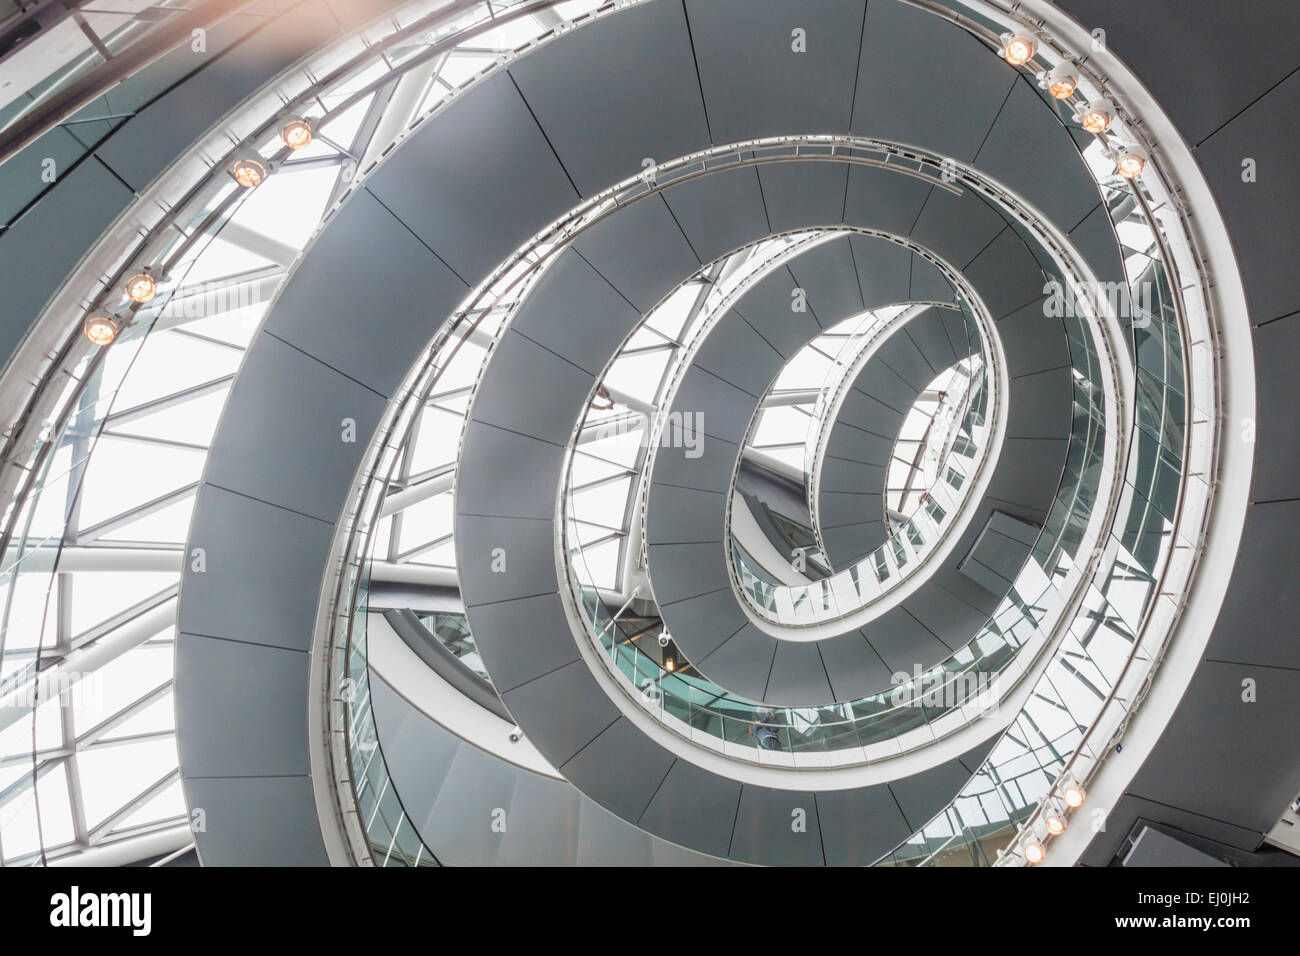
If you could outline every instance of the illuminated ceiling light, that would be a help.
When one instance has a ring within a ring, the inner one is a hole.
[[[999,50],[999,54],[1005,61],[1014,66],[1020,66],[1032,59],[1036,50],[1036,45],[1030,37],[1024,35],[1005,33],[1000,36],[1002,46]]]
[[[1056,99],[1065,99],[1074,94],[1078,87],[1078,77],[1059,67],[1050,73],[1043,74],[1040,78],[1040,86],[1048,91],[1051,96]]]
[[[1089,105],[1079,113],[1075,117],[1085,131],[1097,135],[1103,133],[1111,124],[1113,115],[1109,104],[1103,101]]]
[[[1032,839],[1024,845],[1024,855],[1027,862],[1031,865],[1037,865],[1045,860],[1046,850],[1043,844],[1038,839]]]
[[[232,165],[230,172],[237,183],[246,188],[253,188],[259,186],[265,179],[267,175],[266,166],[261,162],[252,158],[241,158]]]
[[[669,656],[665,658],[664,665],[665,670],[671,673],[675,670],[675,661],[673,657]]]
[[[145,270],[130,277],[127,281],[125,287],[126,295],[134,302],[138,304],[147,303],[155,297],[157,289],[157,282],[149,270]]]
[[[89,316],[84,320],[83,331],[87,338],[94,344],[101,347],[110,345],[116,338],[121,328],[120,324],[115,317],[102,313],[97,313]]]
[[[1086,798],[1086,793],[1082,786],[1074,782],[1071,782],[1062,788],[1062,796],[1067,806],[1072,809],[1076,809],[1082,806]]]
[[[1055,811],[1050,811],[1044,818],[1044,822],[1048,833],[1054,836],[1058,836],[1065,832],[1067,821],[1064,815]]]
[[[287,147],[294,150],[302,149],[311,143],[313,134],[312,127],[306,119],[299,117],[293,117],[286,121],[280,130],[280,137]]]
[[[1126,150],[1116,159],[1116,171],[1123,177],[1127,179],[1133,179],[1142,173],[1148,160],[1141,152],[1133,150]]]

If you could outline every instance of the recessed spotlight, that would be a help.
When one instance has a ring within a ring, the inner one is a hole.
[[[282,140],[289,149],[298,150],[308,146],[312,140],[313,132],[310,123],[302,117],[293,117],[284,123],[280,130],[280,135]]]
[[[1014,66],[1021,66],[1033,58],[1037,46],[1029,36],[1007,33],[1000,37],[1002,44],[999,54],[1005,61]]]
[[[1126,150],[1116,159],[1116,170],[1122,177],[1132,180],[1143,172],[1147,162],[1146,158],[1141,152],[1133,150]]]
[[[1102,102],[1089,105],[1075,117],[1085,131],[1097,135],[1103,133],[1110,125],[1113,119],[1112,111],[1107,103]]]
[[[266,166],[261,162],[252,158],[241,158],[234,163],[231,168],[231,174],[238,184],[246,188],[255,188],[265,181],[267,174]]]
[[[101,347],[108,346],[116,339],[121,327],[116,318],[110,315],[102,313],[96,313],[87,317],[83,324],[83,331],[87,338],[94,344]]]
[[[1086,798],[1086,792],[1082,786],[1074,782],[1071,782],[1062,788],[1062,796],[1067,806],[1072,809],[1076,809],[1082,806]]]
[[[1044,845],[1036,839],[1032,839],[1024,845],[1024,855],[1027,862],[1031,865],[1036,865],[1040,863],[1045,859],[1046,851]]]
[[[156,296],[157,284],[153,275],[147,269],[130,277],[127,281],[125,287],[126,295],[134,302],[138,304],[147,303]]]
[[[1059,68],[1053,72],[1044,75],[1040,83],[1054,99],[1064,99],[1074,94],[1078,87],[1078,77],[1060,68]]]

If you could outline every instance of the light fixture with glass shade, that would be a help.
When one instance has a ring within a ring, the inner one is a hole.
[[[130,277],[125,284],[125,291],[128,298],[136,304],[145,304],[155,297],[157,290],[157,281],[148,268]]]
[[[94,313],[87,317],[83,324],[83,331],[87,338],[96,346],[103,347],[110,345],[116,338],[121,329],[121,325],[115,316],[104,313]]]
[[[292,150],[298,150],[307,146],[311,143],[313,135],[312,125],[303,117],[292,117],[283,124],[280,130],[280,136],[285,145]]]
[[[260,185],[265,179],[267,175],[267,168],[263,163],[256,159],[246,157],[238,160],[231,166],[231,175],[238,184],[246,188],[254,188]]]
[[[1116,170],[1122,177],[1132,180],[1142,173],[1147,163],[1145,155],[1136,150],[1129,149],[1122,152],[1116,160]]]
[[[1021,34],[1003,33],[1000,38],[1002,45],[998,52],[1005,61],[1014,66],[1021,66],[1033,58],[1037,46],[1031,37]]]
[[[1098,135],[1106,131],[1113,119],[1113,109],[1109,102],[1103,100],[1090,104],[1076,114],[1075,119],[1082,127],[1087,132]]]

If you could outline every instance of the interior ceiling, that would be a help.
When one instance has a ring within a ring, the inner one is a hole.
[[[962,31],[902,2],[800,2],[797,13],[818,53],[774,70],[753,70],[755,58],[788,61],[790,5],[654,0],[558,39],[476,86],[408,141],[340,211],[293,275],[241,367],[200,488],[190,536],[211,555],[208,572],[184,576],[177,658],[181,762],[189,803],[210,810],[204,862],[326,863],[309,773],[308,653],[330,541],[364,446],[339,443],[337,422],[350,418],[368,436],[433,326],[523,240],[585,198],[655,160],[759,135],[841,132],[917,144],[968,162],[1026,196],[1075,242],[1102,278],[1124,275],[1108,222],[1072,140],[1032,86]],[[630,207],[578,240],[547,273],[495,353],[470,417],[456,527],[465,602],[498,689],[518,721],[579,790],[555,791],[565,806],[592,806],[582,826],[613,834],[617,818],[703,853],[745,862],[867,863],[889,848],[953,795],[987,751],[983,745],[908,781],[815,796],[728,781],[661,750],[613,708],[578,658],[555,588],[552,517],[563,448],[592,384],[626,331],[670,286],[750,237],[806,226],[854,222],[914,237],[951,260],[984,295],[1008,352],[1013,420],[1002,506],[1039,523],[1051,498],[1025,480],[1059,471],[1059,403],[1060,341],[1039,324],[1042,274],[1014,230],[988,205],[863,167],[795,162],[712,174]],[[1290,635],[1300,602],[1293,584],[1299,444],[1292,418],[1300,392],[1290,366],[1300,347],[1300,281],[1286,264],[1300,256],[1300,235],[1277,227],[1278,210],[1300,207],[1292,161],[1300,136],[1291,120],[1300,110],[1299,7],[1290,3],[1227,6],[1210,0],[1057,0],[1086,26],[1098,25],[1180,127],[1218,198],[1247,284],[1259,387],[1252,508],[1219,624],[1177,713],[1083,861],[1104,866],[1139,817],[1251,850],[1300,788],[1300,758],[1277,728],[1295,725],[1300,694],[1300,653]],[[762,389],[735,360],[769,347],[778,359],[871,295],[901,279],[888,269],[836,272],[829,252],[803,257],[737,307],[712,356],[703,352],[678,397],[680,408],[705,407],[727,434],[708,432],[731,457]],[[771,641],[728,659],[719,646],[697,648],[701,666],[725,685],[801,703],[850,698],[886,673],[841,654],[817,668]],[[685,651],[694,623],[747,625],[718,597],[726,579],[685,559],[692,546],[717,544],[711,510],[688,530],[651,525],[650,552],[658,596]],[[0,276],[18,297],[0,347],[7,356],[85,241],[29,216],[0,233]],[[167,160],[118,140],[67,178],[41,211],[74,215],[89,233],[100,232]],[[169,138],[194,137],[300,51],[254,50],[204,86],[185,87],[147,120]],[[662,515],[679,520],[725,471],[722,463],[663,458]],[[378,707],[411,775],[440,747],[380,684]],[[805,330],[763,325],[763,295],[784,306],[793,284],[833,298]],[[460,776],[465,793],[430,791],[427,820],[450,800],[485,800],[498,771],[482,767]],[[777,836],[798,801],[812,802],[821,855]],[[482,555],[509,540],[512,574],[484,574]],[[920,600],[907,613],[931,637],[944,626]],[[989,600],[967,589],[962,627],[979,618]],[[870,636],[852,635],[855,649],[892,668]],[[684,862],[653,842],[635,851],[655,862]],[[299,31],[303,52],[338,30],[333,19],[325,32]],[[1257,702],[1240,705],[1243,678],[1258,682]],[[1242,157],[1258,161],[1259,180],[1242,180]],[[447,778],[475,760],[456,750]],[[356,317],[383,316],[383,336]],[[937,586],[970,589],[951,571]],[[0,174],[25,175],[21,156]],[[527,777],[509,789],[547,787]],[[908,294],[924,281],[909,267]]]

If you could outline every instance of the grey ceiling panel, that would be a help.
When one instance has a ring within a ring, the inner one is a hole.
[[[949,656],[950,650],[913,617],[899,606],[884,613],[862,629],[870,642],[892,673],[901,672],[912,673],[918,664],[924,669],[934,665]]]
[[[972,581],[991,592],[997,594],[1005,594],[1009,592],[1012,586],[1013,580],[997,573],[974,557],[970,557],[959,566],[960,572]]]
[[[773,0],[757,5],[743,0],[686,0],[691,35],[715,144],[783,134],[844,132],[848,130],[863,21],[863,0]],[[805,52],[796,52],[793,30],[805,30]]]
[[[878,519],[883,513],[880,494],[857,493],[823,492],[819,504],[819,514],[821,523],[824,528],[833,528],[854,525]]]
[[[820,705],[833,702],[835,698],[816,642],[799,642],[779,641],[777,647],[767,687],[763,699],[765,703],[788,706]]]
[[[847,424],[883,437],[892,438],[896,436],[902,424],[905,411],[910,409],[910,403],[901,410],[897,410],[854,388],[846,390],[836,422]],[[872,377],[869,370],[874,359],[869,361],[856,383],[868,383]],[[884,465],[883,457],[878,464]]]
[[[596,383],[592,374],[527,338],[522,332],[511,329],[499,341],[490,361],[493,370],[490,385],[477,389],[470,414],[473,420],[560,445],[566,445],[587,405],[588,397]]]
[[[1057,368],[1012,378],[1009,383],[1007,438],[1067,438],[1071,432],[1073,389],[1072,375],[1070,368]]]
[[[701,264],[660,194],[639,200],[594,226],[575,241],[574,248],[598,270],[640,313],[647,313],[680,282],[699,269]]]
[[[427,125],[371,175],[368,188],[468,283],[476,284],[526,239],[577,203],[579,197],[507,73],[500,73],[485,80],[448,105],[437,121]],[[479,228],[484,223],[493,223],[496,228]]]
[[[264,332],[249,350],[229,398],[208,459],[204,480],[215,485],[335,523],[368,439],[379,422],[386,402],[380,395]],[[354,441],[344,441],[348,418],[354,423]]]
[[[828,458],[823,463],[820,480],[821,488],[823,492],[858,492],[882,488],[884,479],[884,467],[864,464],[838,459]]]
[[[1300,146],[1300,127],[1292,119],[1300,113],[1300,71],[1296,71],[1197,148],[1197,157],[1212,187],[1229,228],[1250,304],[1251,320],[1257,324],[1300,310],[1300,279],[1294,269],[1278,268],[1275,264],[1300,261],[1300,230],[1278,227],[1277,211],[1300,209],[1300,183],[1294,175],[1288,175]],[[1255,159],[1257,175],[1251,182],[1243,181],[1243,158]]]
[[[828,444],[828,454],[862,463],[879,464],[887,459],[893,444],[892,439],[886,438],[854,428],[844,423],[838,423],[833,429]]]
[[[516,777],[513,766],[465,743],[458,750],[447,773],[431,812],[423,819],[413,820],[424,842],[445,866],[489,866],[494,864],[509,828]],[[500,831],[498,821],[505,818],[505,832]]]
[[[641,816],[675,759],[668,751],[653,742],[625,718],[621,718],[560,768],[565,777],[587,795],[626,820],[636,820]]]
[[[462,517],[456,529],[456,547],[460,584],[467,604],[483,604],[553,592],[557,586],[552,523],[543,520],[476,516],[472,518]]]
[[[618,717],[618,711],[595,681],[584,662],[578,660],[504,694],[503,701],[537,748],[555,766],[562,765]],[[557,701],[565,701],[565,707],[557,707]],[[472,612],[470,622],[473,627]]]
[[[672,766],[638,823],[644,829],[672,842],[718,856],[727,856],[742,786],[737,782],[720,777],[679,759]]]
[[[6,299],[4,315],[0,320],[0,363],[8,359],[35,318],[70,270],[82,256],[90,239],[103,231],[132,199],[131,193],[100,164],[90,161],[63,175],[58,184],[37,206],[14,224],[0,238],[0,287],[4,287]]]
[[[949,593],[940,590],[932,580],[918,599],[904,601],[902,605],[915,619],[949,646],[960,647],[969,642],[987,622],[989,615]]]
[[[708,436],[739,443],[743,438],[758,403],[758,398],[743,391],[703,369],[691,367],[683,376],[673,403],[673,410],[697,417],[690,420],[701,423],[701,430]]]
[[[1016,348],[1005,350],[1009,374],[1013,377],[1055,368],[1062,368],[1070,364],[1070,352],[1062,319],[1045,314],[1044,300],[1039,299],[1012,313],[998,322],[998,330],[1005,342],[1015,343]]]
[[[1044,295],[1045,277],[1037,262],[1018,234],[1009,228],[1000,233],[963,271],[983,300],[993,318],[998,320]]]
[[[671,633],[674,628],[690,635],[691,654],[687,656],[692,660],[704,658],[748,622],[731,589],[723,589],[660,607]]]
[[[681,488],[669,485],[654,484],[650,490],[647,517],[647,540],[651,545],[666,544],[717,542],[720,546],[724,536],[724,518],[727,502],[725,493]]]
[[[1294,410],[1300,406],[1300,377],[1295,372],[1295,360],[1300,354],[1300,316],[1295,316],[1255,329],[1255,359],[1259,392],[1257,398],[1258,418],[1256,443],[1261,452],[1256,458],[1253,497],[1256,502],[1300,497],[1300,470],[1295,466],[1300,460],[1300,430],[1296,426]]]
[[[983,173],[1015,190],[1063,230],[1069,231],[1092,210],[1100,198],[1099,191],[1075,143],[1056,114],[1049,109],[1025,76],[1013,89],[974,162]]]
[[[728,580],[722,542],[649,545],[649,557],[655,596],[660,605],[666,605],[727,587]]]
[[[955,302],[957,297],[952,285],[936,265],[921,256],[912,255],[909,298],[914,301]]]
[[[778,642],[751,624],[747,624],[705,657],[692,657],[685,645],[678,642],[697,668],[733,693],[755,701],[763,700],[775,652]],[[714,678],[714,673],[723,679]]]
[[[778,268],[750,287],[739,301],[736,308],[755,329],[788,360],[822,331],[814,316],[808,311],[795,311],[794,282],[788,270]]]
[[[910,410],[921,390],[929,384],[929,380],[918,386],[907,380],[896,370],[882,359],[882,353],[877,353],[863,368],[851,384],[851,388],[872,398],[899,412],[905,413]]]
[[[19,150],[0,166],[0,226],[9,226],[16,215],[33,199],[28,184],[40,182],[48,161],[53,159],[55,171],[59,173],[69,170],[84,152],[82,142],[71,134],[68,126],[54,126],[29,145]],[[130,190],[122,189],[123,202]],[[39,209],[41,200],[37,200],[35,209]],[[52,191],[45,194],[47,198],[53,195]],[[96,109],[93,104],[88,111]]]
[[[586,800],[583,804],[580,821],[578,865],[596,867],[646,867],[653,864],[653,852],[649,836],[627,825],[593,801]]]
[[[883,521],[876,520],[844,525],[835,527],[826,527],[823,522],[822,537],[825,552],[836,569],[842,569],[874,550],[886,540],[886,535]]]
[[[1255,503],[1249,509],[1237,566],[1219,618],[1221,623],[1212,636],[1205,655],[1211,659],[1238,661],[1300,670],[1300,640],[1278,641],[1277,634],[1293,634],[1295,622],[1300,620],[1300,589],[1295,586],[1296,541],[1300,539],[1300,500]],[[1249,622],[1249,626],[1235,626],[1235,622]]]
[[[892,781],[889,786],[910,827],[914,830],[924,826],[954,798],[972,775],[959,760],[953,760],[906,778]]]
[[[270,332],[380,393],[388,396],[468,291],[466,286],[368,192],[361,189],[337,214],[331,228],[323,232],[283,290],[265,325]],[[366,273],[367,282],[343,283],[329,281],[330,277],[352,269]],[[394,350],[381,352],[369,347],[381,322],[383,335],[394,343]]]
[[[581,256],[572,250],[565,250],[543,274],[520,308],[513,326],[535,342],[564,357],[593,375],[598,375],[640,317],[636,309]]]
[[[1096,208],[1069,232],[1069,238],[1085,259],[1099,280],[1127,283],[1114,226],[1106,207],[1099,202]]]
[[[777,162],[760,165],[758,171],[769,221],[773,233],[842,224],[847,180],[847,167],[837,162]]]
[[[959,566],[962,571],[978,580],[978,576],[969,574],[966,567],[972,562],[976,562],[984,569],[1002,579],[1002,591],[1010,589],[1030,550],[1030,546],[998,532],[991,520],[980,535],[975,544]]]
[[[816,799],[827,866],[866,866],[890,852],[913,832],[886,785],[849,790],[830,790],[817,792]]]
[[[889,336],[873,357],[855,383],[862,390],[870,392],[875,367],[881,362],[910,385],[917,395],[927,387],[941,369],[934,370],[911,338],[900,329]]]
[[[517,517],[549,518],[555,511],[559,482],[553,485],[540,476],[558,476],[563,455],[562,447],[488,425],[471,422],[467,428],[459,464],[462,474],[475,476],[474,482],[463,482],[458,486],[456,506],[459,515],[492,514],[505,511]]]
[[[872,228],[902,236],[908,235],[932,187],[930,183],[917,177],[872,166],[857,164],[850,166],[847,200],[845,210],[845,222],[853,225]]]
[[[828,328],[851,316],[863,311],[864,305],[853,254],[846,236],[821,244],[791,260],[788,266],[798,286],[806,291],[811,309],[823,327]]]
[[[944,310],[933,308],[926,310],[906,324],[904,331],[925,358],[929,367],[942,372],[961,359],[966,357],[966,352],[957,355],[947,334],[943,318]]]
[[[710,262],[769,233],[757,170],[750,166],[718,172],[671,187],[662,194],[698,256],[705,262]]]
[[[196,574],[188,561],[183,572],[184,599],[180,606],[178,628],[187,632],[303,651],[309,648],[323,567],[310,559],[325,556],[333,536],[333,525],[210,486],[204,490],[201,507],[195,507],[187,549],[203,548],[205,571]],[[261,535],[258,546],[250,549],[246,531],[256,527]],[[240,595],[238,603],[229,601],[232,594]]]
[[[1300,792],[1300,755],[1293,746],[1278,750],[1275,738],[1280,728],[1294,727],[1296,701],[1300,699],[1300,670],[1207,660],[1199,665],[1174,716],[1128,790],[1139,797],[1175,806],[1226,823],[1263,833],[1274,826],[1282,809]],[[1248,678],[1254,681],[1254,700],[1244,701],[1243,681]],[[1225,786],[1224,781],[1251,781],[1251,786]]]
[[[854,234],[848,241],[851,247],[851,254],[857,270],[860,289],[866,306],[872,308],[906,302],[911,298],[908,277],[913,268],[912,262],[915,257],[907,247],[887,240]]]
[[[783,365],[782,356],[756,331],[734,311],[722,318],[700,347],[694,359],[695,364],[754,396],[763,396]]]
[[[1222,5],[1214,0],[1182,0],[1174,9],[1163,3],[1117,5],[1105,0],[1059,0],[1058,4],[1087,26],[1104,25],[1109,47],[1127,60],[1193,145],[1200,142],[1288,75],[1295,66],[1295,36],[1300,33],[1300,6],[1285,2]],[[1241,49],[1251,49],[1250,57],[1241,57]]]
[[[496,860],[498,866],[573,866],[578,862],[581,817],[584,809],[584,801],[580,793],[562,781],[518,770],[515,775],[515,786],[507,821],[507,830]],[[624,829],[637,833],[624,823]]]
[[[683,445],[664,444],[657,449],[654,465],[654,482],[708,490],[726,492],[729,488],[739,449],[738,444],[706,435],[694,450]]]
[[[1016,71],[963,29],[928,12],[893,0],[874,0],[869,4],[854,111],[853,130],[856,134],[920,146],[964,161],[974,157],[1016,78]]]
[[[767,865],[825,865],[815,796],[808,792],[769,789],[746,784],[742,789],[729,856],[733,859]]]
[[[890,687],[891,671],[859,631],[849,633],[819,641],[818,648],[832,687],[835,701],[843,701],[858,699]]]
[[[917,222],[913,237],[917,242],[931,250],[955,269],[962,270],[1007,226],[1001,215],[973,193],[968,191],[959,197],[935,188],[926,204]]]
[[[552,592],[529,597],[473,606],[472,627],[490,635],[512,635],[508,653],[503,652],[501,643],[488,641],[479,646],[479,652],[498,692],[502,693],[578,659],[579,651],[558,594],[553,585]]]
[[[991,480],[986,493],[987,497],[1033,510],[1045,511],[1050,506],[1059,485],[1067,448],[1066,439],[1030,439],[1006,438],[1000,455],[998,467]]]
[[[640,171],[643,157],[662,162],[709,146],[709,135],[692,56],[690,40],[681,4],[660,2],[641,5],[583,27],[519,60],[509,70],[580,192],[589,196]]]
[[[255,776],[288,776],[309,774],[306,701],[308,674],[306,655],[301,652],[181,633],[176,656],[175,697],[180,703],[177,713],[177,744],[186,777]]]
[[[969,342],[971,338],[970,331],[967,326],[965,317],[959,312],[948,310],[940,310],[944,326],[950,341],[953,345],[954,351],[961,355],[964,350],[969,355]]]
[[[196,834],[203,865],[254,867],[329,866],[329,860],[317,821],[315,800],[310,776],[300,775],[267,777],[187,778],[184,784],[188,806],[203,808],[206,812],[207,834]]]

